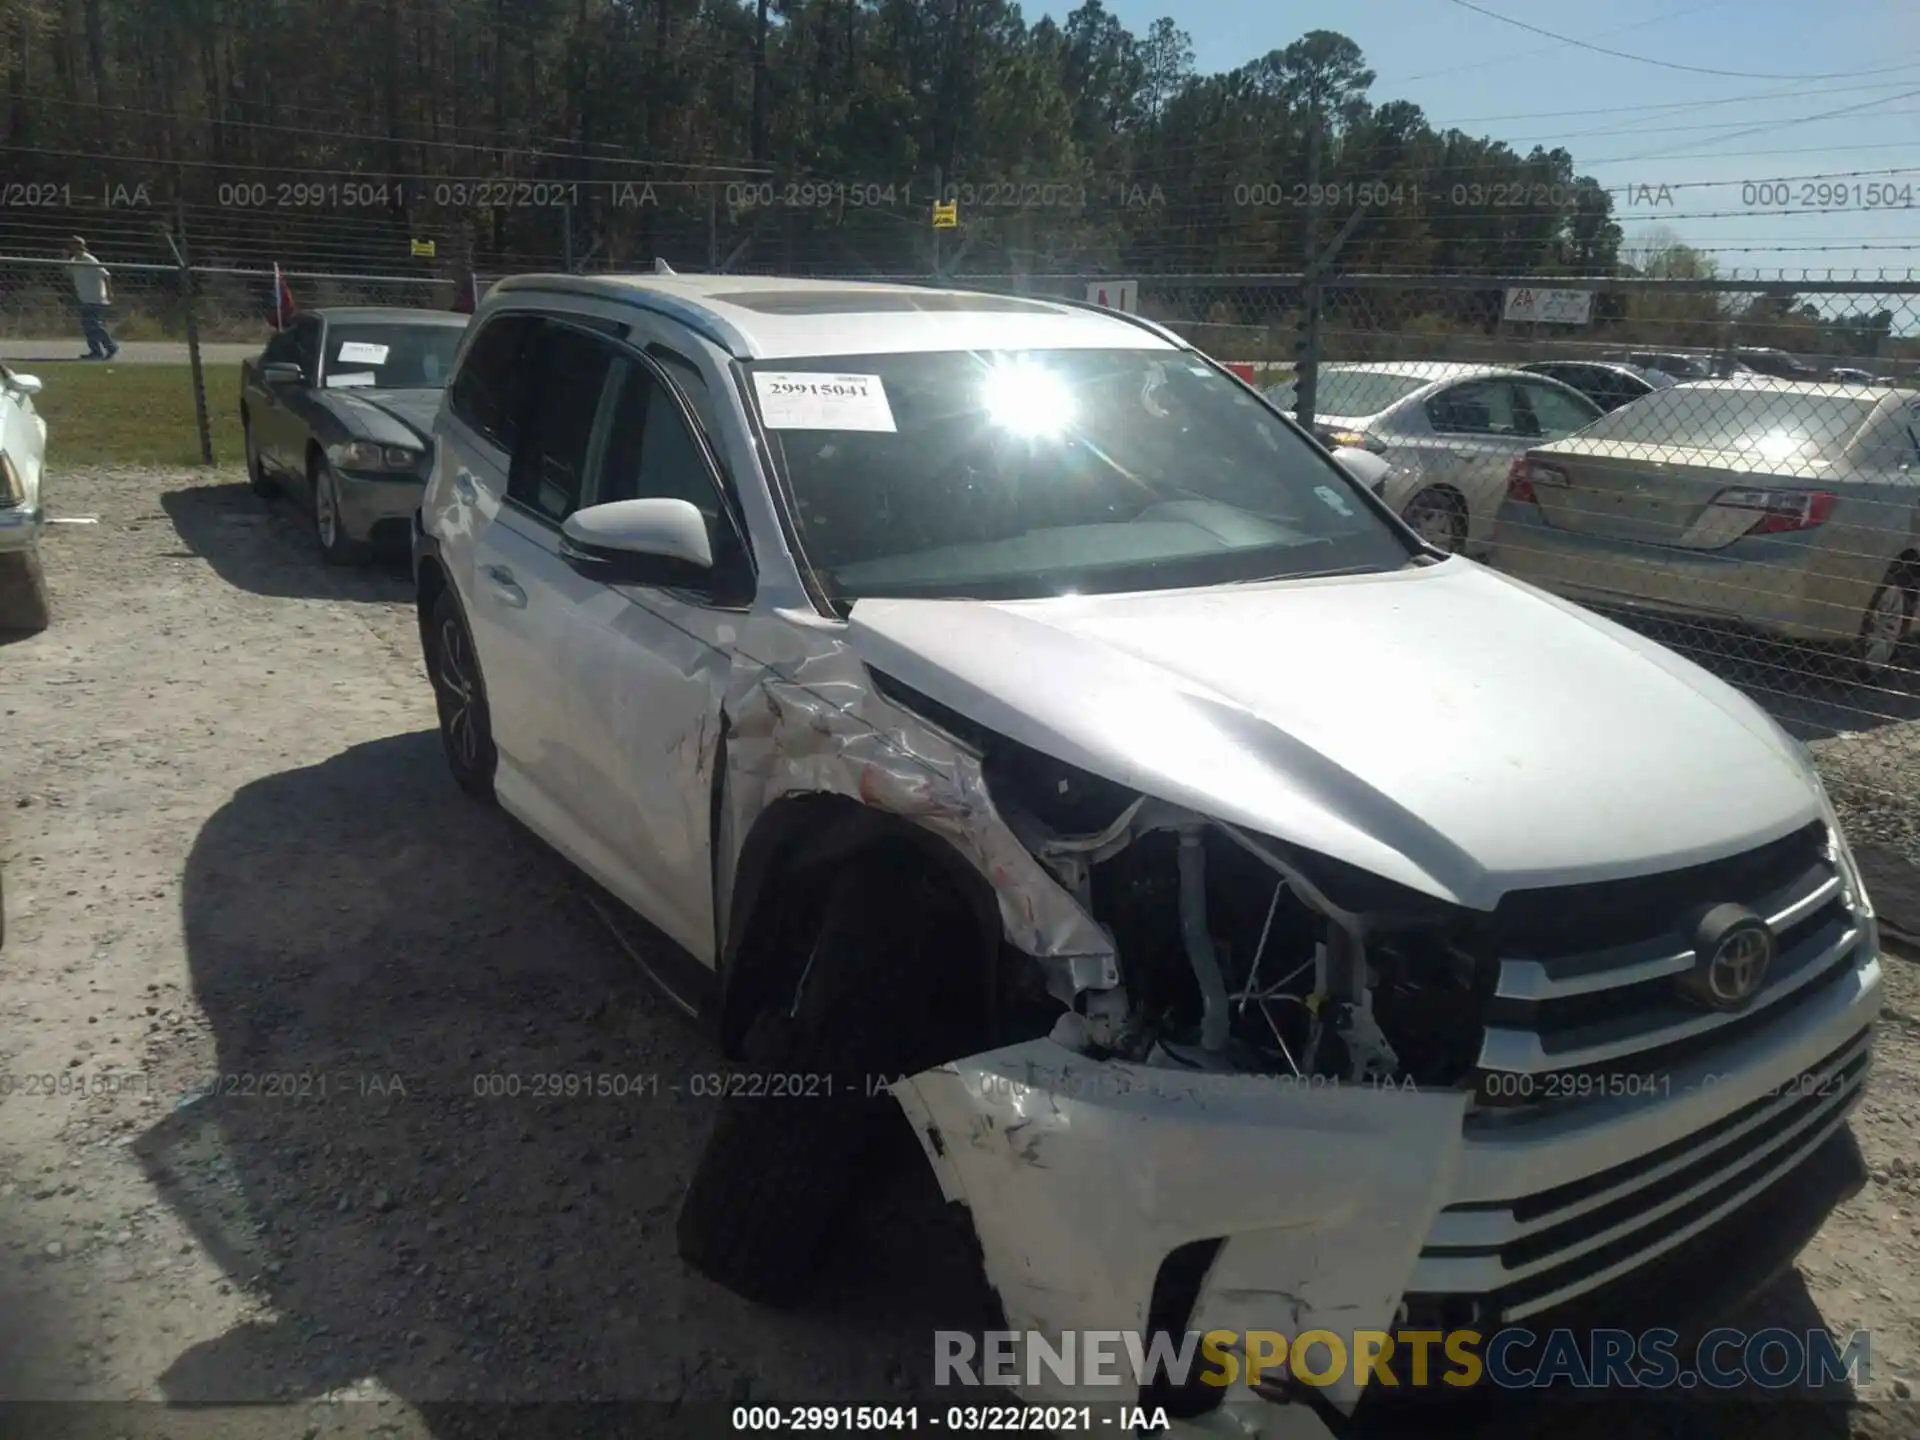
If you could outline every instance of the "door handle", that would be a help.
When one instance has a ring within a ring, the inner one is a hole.
[[[511,608],[522,609],[527,605],[527,593],[517,584],[511,571],[503,566],[487,566],[483,571],[496,598]]]
[[[462,501],[471,504],[477,500],[477,487],[471,474],[464,470],[458,470],[453,481],[453,487],[457,497]]]

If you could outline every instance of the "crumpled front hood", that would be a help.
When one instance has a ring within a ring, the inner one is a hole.
[[[431,449],[433,422],[444,392],[440,390],[356,388],[324,392],[332,408],[362,438],[382,444],[392,444]]]
[[[1694,665],[1612,623],[1463,559],[1389,575],[1261,584],[1212,590],[1023,601],[859,600],[850,611],[850,642],[868,664],[1008,738],[1137,790],[1311,849],[1456,903],[1488,910],[1508,889],[1613,878],[1685,866],[1764,843],[1820,816],[1821,805],[1798,747],[1749,700]]]

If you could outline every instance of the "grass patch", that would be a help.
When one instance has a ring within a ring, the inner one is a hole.
[[[94,362],[32,367],[45,386],[34,402],[48,424],[47,459],[51,469],[114,463],[196,465],[201,461],[190,366]],[[215,461],[226,466],[242,463],[245,455],[238,413],[239,368],[236,364],[215,364],[202,367]]]

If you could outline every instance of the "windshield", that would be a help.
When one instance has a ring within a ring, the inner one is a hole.
[[[837,600],[884,596],[1004,599],[1171,588],[1399,568],[1412,551],[1338,467],[1239,385],[1189,356],[1172,351],[1061,350],[987,353],[945,352],[755,362],[746,368],[807,560]]]
[[[1358,418],[1376,416],[1429,383],[1425,378],[1376,371],[1327,368],[1321,371],[1316,382],[1316,415]],[[1297,404],[1296,381],[1289,380],[1269,393],[1275,404],[1291,412]]]
[[[444,389],[464,330],[461,326],[440,324],[350,323],[330,325],[326,333],[325,385],[330,388]]]
[[[1756,455],[1763,461],[1838,455],[1872,413],[1877,400],[1811,394],[1801,391],[1726,389],[1695,385],[1682,392],[1618,409],[1586,428],[1577,438],[1582,442],[1685,446]]]

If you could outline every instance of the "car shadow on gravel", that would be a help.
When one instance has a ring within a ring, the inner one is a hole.
[[[391,549],[376,554],[366,566],[332,567],[321,559],[306,506],[292,497],[261,498],[244,482],[179,488],[162,494],[161,504],[188,552],[206,560],[224,581],[242,590],[265,596],[389,603],[411,601],[413,587],[407,555]]]
[[[690,1078],[719,1069],[718,1049],[657,997],[581,904],[567,869],[507,818],[464,797],[446,778],[437,736],[431,731],[380,740],[246,786],[202,828],[185,867],[182,916],[193,985],[217,1046],[212,1075],[157,1060],[161,1083],[188,1092],[134,1147],[151,1180],[235,1284],[267,1303],[260,1317],[184,1354],[162,1379],[175,1402],[277,1401],[324,1394],[369,1376],[414,1404],[771,1396],[791,1400],[900,1396],[932,1359],[931,1330],[954,1319],[960,1261],[928,1239],[943,1234],[937,1191],[924,1167],[891,1186],[833,1254],[818,1303],[792,1316],[757,1310],[687,1271],[674,1253],[673,1218],[711,1117]]]

